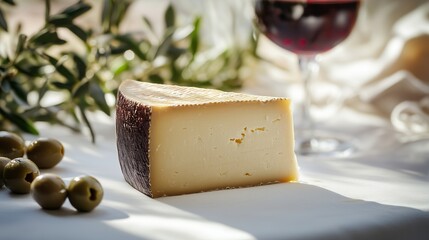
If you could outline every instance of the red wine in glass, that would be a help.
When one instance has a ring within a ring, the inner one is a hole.
[[[323,0],[310,0],[304,1],[294,0],[286,1],[282,0],[270,1],[266,0],[256,2],[255,10],[259,29],[272,41],[281,47],[297,54],[306,54],[313,55],[327,51],[334,47],[349,35],[355,23],[359,6],[359,1],[353,0],[339,0],[335,1]]]
[[[302,111],[301,125],[304,126],[298,146],[296,150],[299,154],[306,155],[335,155],[344,153],[354,151],[353,146],[350,142],[342,139],[331,134],[315,134],[314,125],[309,111],[311,104],[310,80],[317,70],[318,66],[316,55],[327,51],[331,49],[348,37],[352,30],[357,18],[360,0],[255,0],[255,11],[258,28],[269,39],[276,44],[285,49],[297,54],[299,66],[303,80],[304,100]]]

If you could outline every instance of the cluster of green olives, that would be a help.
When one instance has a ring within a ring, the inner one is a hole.
[[[67,187],[62,179],[58,176],[54,174],[44,174],[35,178],[31,185],[31,194],[35,201],[43,208],[52,210],[61,208],[67,197],[72,205],[76,210],[83,212],[89,212],[99,205],[103,197],[103,188],[96,178],[86,175],[76,177],[72,179]]]
[[[5,157],[10,159],[21,158],[26,154],[28,159],[35,163],[39,169],[47,169],[52,168],[58,164],[62,159],[64,155],[64,148],[62,144],[58,140],[50,138],[40,138],[32,142],[27,146],[22,138],[17,135],[13,133],[4,131],[0,131],[0,157]]]
[[[64,182],[59,176],[52,174],[45,174],[41,175],[39,169],[46,169],[51,168],[58,164],[62,159],[64,155],[64,147],[58,140],[46,138],[41,138],[32,142],[26,147],[22,138],[15,134],[10,132],[0,131],[0,189],[4,185],[14,193],[23,194],[30,193],[36,202],[44,209],[60,209],[67,197],[73,207],[82,212],[89,212],[99,205],[103,197],[103,190],[101,185],[93,176],[79,176],[72,179],[67,188]],[[26,153],[27,158],[23,157]]]

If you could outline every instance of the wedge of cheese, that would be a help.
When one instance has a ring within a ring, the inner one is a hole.
[[[205,89],[138,82],[133,80],[126,80],[120,85],[117,100],[116,125],[118,157],[125,180],[136,189],[151,197],[176,195],[221,189],[244,187],[297,180],[298,173],[294,150],[294,140],[293,125],[290,101],[284,98],[267,97]]]

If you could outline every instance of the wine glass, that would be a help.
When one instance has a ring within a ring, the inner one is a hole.
[[[302,112],[305,129],[302,134],[302,140],[298,142],[296,152],[302,155],[332,155],[348,153],[352,151],[354,147],[350,142],[336,136],[332,133],[316,134],[312,118],[309,111],[312,97],[309,87],[311,80],[318,71],[318,54],[323,53],[331,49],[348,37],[356,21],[360,4],[360,0],[255,0],[256,23],[261,32],[269,39],[279,46],[296,54],[298,58],[300,72],[303,79],[304,99]]]

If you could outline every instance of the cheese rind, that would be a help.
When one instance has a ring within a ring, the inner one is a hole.
[[[117,144],[118,156],[122,172],[125,179],[130,185],[148,196],[152,196],[150,179],[149,178],[150,167],[149,154],[149,132],[151,121],[151,107],[129,100],[119,91],[117,98],[116,117],[116,126]]]
[[[124,177],[129,184],[149,196],[154,197],[175,195],[220,189],[252,186],[277,182],[294,181],[298,176],[297,165],[293,148],[293,125],[289,99],[282,98],[264,97],[236,93],[228,93],[214,90],[143,83],[129,80],[120,85],[118,96],[116,125],[118,154]]]

